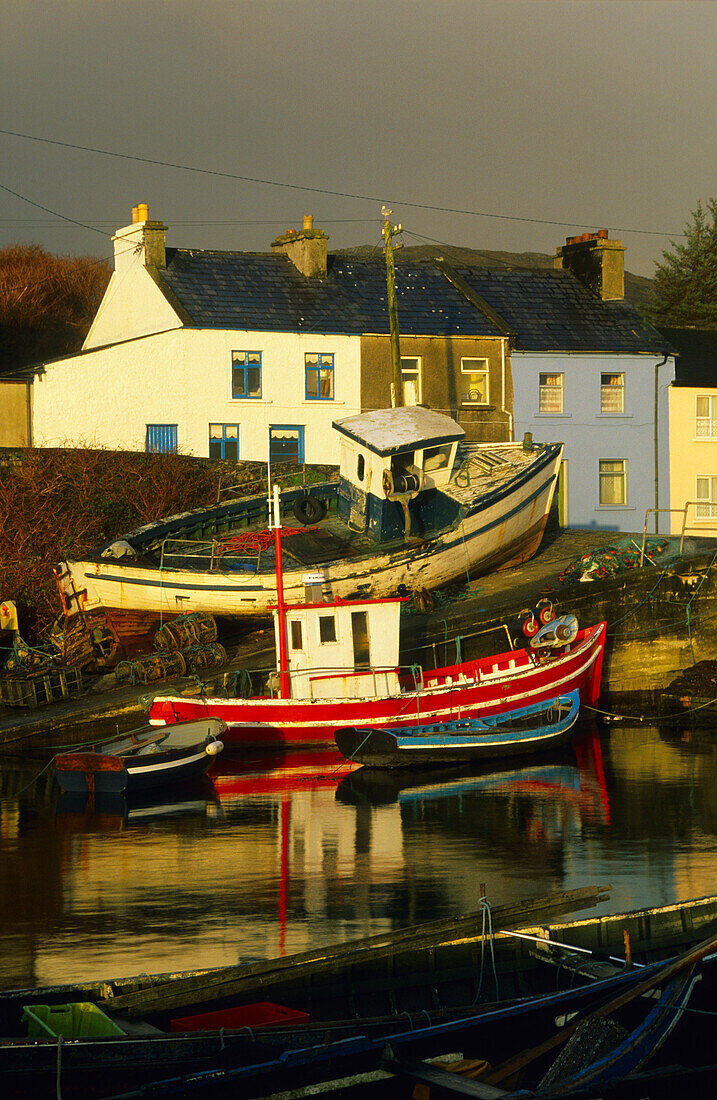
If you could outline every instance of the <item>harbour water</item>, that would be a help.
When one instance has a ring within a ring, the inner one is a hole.
[[[289,953],[436,918],[478,910],[482,883],[494,905],[592,884],[613,887],[602,912],[667,903],[714,892],[717,881],[717,730],[626,721],[583,726],[574,744],[558,756],[508,762],[479,770],[373,773],[352,770],[333,750],[262,758],[222,757],[208,782],[175,795],[137,802],[72,800],[61,794],[43,761],[0,760],[0,987],[7,988],[230,964]]]

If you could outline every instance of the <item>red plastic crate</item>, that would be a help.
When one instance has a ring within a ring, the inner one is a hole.
[[[258,1002],[252,1004],[231,1008],[217,1010],[195,1015],[172,1019],[170,1023],[170,1031],[175,1032],[217,1030],[222,1028],[231,1029],[267,1027],[289,1024],[301,1024],[309,1022],[310,1017],[307,1013],[271,1002]]]

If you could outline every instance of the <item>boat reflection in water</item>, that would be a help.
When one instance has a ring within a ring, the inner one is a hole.
[[[572,807],[585,822],[609,823],[609,804],[602,761],[601,743],[595,726],[584,728],[570,748],[541,757],[538,763],[534,757],[482,765],[416,769],[390,769],[362,767],[343,778],[337,790],[337,800],[347,804],[376,806],[397,803],[402,807],[424,804],[437,799],[458,799],[466,811],[465,799],[469,796],[508,796],[513,800],[519,797],[534,804],[533,815],[526,821],[527,831],[537,828],[538,806]]]
[[[56,806],[56,826],[66,831],[109,832],[130,825],[147,823],[183,817],[216,817],[221,811],[215,787],[211,780],[204,778],[170,791],[154,790],[127,796],[119,792],[90,793],[61,791]]]

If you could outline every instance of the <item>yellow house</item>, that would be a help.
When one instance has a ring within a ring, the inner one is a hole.
[[[675,328],[661,328],[662,332],[677,351],[675,379],[669,389],[669,424],[671,533],[680,534],[684,530],[693,535],[717,536],[717,329]]]

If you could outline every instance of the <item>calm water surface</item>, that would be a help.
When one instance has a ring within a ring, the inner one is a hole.
[[[212,781],[170,799],[128,804],[122,799],[94,806],[62,797],[48,769],[38,776],[42,763],[0,761],[0,987],[10,987],[221,965],[279,955],[433,918],[476,910],[481,882],[495,905],[580,886],[612,884],[611,900],[601,912],[662,903],[717,892],[717,728],[697,731],[622,723],[587,729],[565,754],[471,772],[350,773],[333,751],[248,760],[222,758]]]

